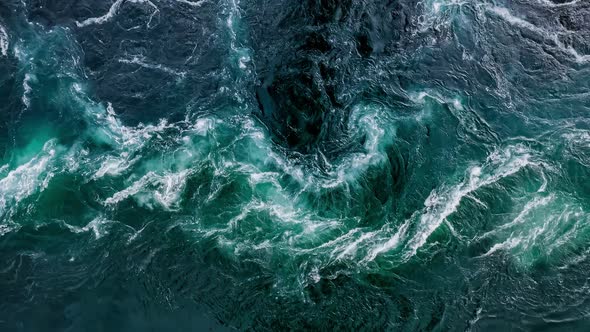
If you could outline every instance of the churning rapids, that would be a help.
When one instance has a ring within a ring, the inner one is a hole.
[[[590,1],[580,0],[2,0],[0,10],[0,331],[122,331],[249,330],[536,331],[590,328]]]

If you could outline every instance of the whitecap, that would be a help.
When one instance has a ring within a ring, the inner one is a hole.
[[[9,43],[9,39],[8,34],[5,29],[1,24],[0,26],[0,52],[3,56],[7,56],[8,55]]]
[[[117,13],[122,4],[126,1],[124,0],[118,0],[112,4],[107,13],[101,16],[97,17],[88,18],[81,22],[77,21],[76,20],[76,25],[79,27],[83,27],[94,24],[102,24],[108,21],[114,17]]]
[[[527,166],[533,164],[532,157],[530,153],[522,146],[512,146],[503,150],[498,150],[488,156],[486,163],[482,166],[472,167],[468,172],[466,179],[461,183],[449,188],[444,187],[437,190],[433,190],[425,202],[425,210],[420,216],[415,234],[407,243],[408,251],[404,256],[407,259],[415,255],[418,249],[422,247],[433,232],[452,214],[457,210],[463,198],[467,197],[471,193],[482,187],[487,186],[515,173]]]
[[[134,3],[146,3],[153,7],[154,11],[151,15],[147,25],[150,26],[151,21],[154,15],[159,11],[158,7],[154,5],[151,1],[147,0],[117,0],[112,4],[107,13],[101,16],[88,18],[82,21],[76,21],[76,25],[79,27],[84,27],[95,24],[99,25],[107,22],[117,15],[121,7],[125,2]]]
[[[157,174],[154,172],[150,172],[143,176],[138,180],[134,181],[129,187],[115,193],[104,201],[104,205],[115,205],[130,197],[134,197],[137,202],[141,205],[152,209],[157,205],[169,210],[174,209],[180,202],[180,195],[184,189],[187,177],[190,173],[190,169],[176,173],[169,173],[162,175]]]
[[[106,225],[114,222],[107,219],[102,216],[98,216],[92,220],[85,226],[81,227],[70,225],[64,222],[65,226],[71,231],[75,233],[82,233],[91,231],[93,233],[96,240],[100,239],[100,238],[109,233],[105,230],[105,225]]]
[[[554,43],[558,49],[574,58],[575,61],[579,63],[584,63],[590,61],[590,55],[582,55],[570,45],[565,45],[559,38],[559,33],[551,31],[541,28],[523,19],[512,14],[507,8],[496,6],[488,6],[487,9],[509,23],[518,27],[526,29],[537,34]]]
[[[494,229],[490,231],[483,234],[480,238],[485,238],[490,236],[496,233],[507,229],[517,225],[522,224],[526,221],[525,217],[531,212],[536,209],[540,207],[545,206],[551,202],[556,196],[552,194],[544,197],[536,197],[526,203],[523,208],[513,220]]]
[[[399,228],[395,234],[390,238],[386,242],[374,247],[365,258],[362,262],[369,262],[374,260],[377,256],[381,254],[389,251],[398,247],[401,243],[404,238],[405,238],[410,222],[408,219]]]
[[[185,170],[177,173],[166,174],[162,176],[159,180],[159,190],[155,191],[154,196],[156,201],[167,209],[172,209],[175,205],[179,203],[181,194],[184,189],[187,177],[190,172],[189,170]]]
[[[570,132],[569,132],[562,135],[563,139],[564,138],[571,144],[583,146],[590,147],[590,134],[588,131],[584,130],[575,130]]]
[[[150,184],[155,184],[157,176],[154,172],[150,172],[145,175],[138,180],[134,182],[128,187],[122,190],[117,192],[110,197],[105,200],[103,204],[109,205],[113,205],[118,203],[126,199],[131,196],[135,195],[139,193]]]
[[[203,4],[207,2],[207,0],[200,0],[196,1],[182,0],[175,0],[178,2],[182,3],[187,4],[194,7],[199,7],[203,5]]]
[[[360,244],[365,241],[373,237],[378,232],[363,232],[363,230],[358,228],[353,228],[352,230],[326,244],[330,245],[331,247],[334,243],[335,247],[332,251],[332,255],[336,255],[336,259],[339,260],[343,259],[347,256],[354,256],[356,253]],[[353,239],[358,235],[356,234],[362,234],[357,239]],[[335,245],[335,244],[342,242],[344,243],[341,245]]]
[[[106,156],[102,162],[100,167],[93,176],[93,179],[98,179],[104,177],[105,175],[114,176],[119,175],[126,170],[132,165],[139,160],[139,156],[129,160],[121,158],[117,158],[113,156]]]
[[[202,136],[206,136],[209,131],[213,129],[214,129],[216,121],[210,118],[198,118],[193,127],[198,135]]]
[[[556,3],[549,0],[537,0],[537,2],[547,7],[562,7],[571,6],[577,4],[581,2],[580,0],[575,0],[567,2],[560,3]]]
[[[15,169],[9,172],[4,178],[0,179],[0,215],[3,215],[16,206],[21,201],[37,191],[43,191],[47,186],[54,174],[51,170],[50,167],[55,158],[56,152],[56,146],[55,142],[51,140],[46,143],[40,153],[27,162],[19,166]]]
[[[468,1],[462,0],[425,0],[420,2],[424,9],[423,13],[415,18],[415,22],[419,27],[419,32],[424,32],[432,28],[439,30],[444,27],[449,25],[454,18],[451,13],[454,8],[459,8],[468,3]],[[436,41],[433,37],[433,42],[437,42]]]
[[[30,107],[30,95],[32,91],[31,83],[37,82],[36,81],[36,76],[33,74],[26,73],[23,82],[22,86],[23,88],[23,94],[21,99],[24,105],[28,108]]]
[[[517,247],[521,243],[523,239],[518,237],[514,238],[510,238],[505,241],[501,243],[495,244],[484,254],[482,255],[483,257],[488,256],[500,250],[509,250]]]
[[[134,56],[129,59],[118,59],[118,62],[128,64],[134,64],[139,66],[143,68],[154,70],[158,70],[171,75],[178,76],[183,79],[186,75],[186,72],[182,71],[178,71],[163,65],[159,64],[154,64],[147,62],[145,56]]]

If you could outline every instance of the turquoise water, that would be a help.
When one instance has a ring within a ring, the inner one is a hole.
[[[431,331],[564,330],[586,331],[590,326],[590,255],[590,7],[586,1],[528,0],[472,0],[318,1],[214,0],[19,1],[0,2],[0,329],[4,331],[353,330]]]

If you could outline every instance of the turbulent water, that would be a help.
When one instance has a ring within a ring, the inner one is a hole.
[[[0,5],[0,331],[329,330],[462,331],[590,329],[590,2],[581,0],[61,0],[1,0]]]

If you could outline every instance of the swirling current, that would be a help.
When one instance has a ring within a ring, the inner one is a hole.
[[[404,331],[588,331],[590,321],[590,2],[583,0],[5,0],[0,1],[0,331],[379,330]]]

